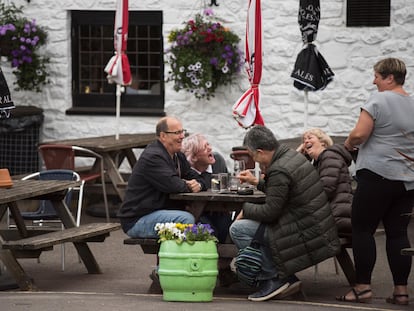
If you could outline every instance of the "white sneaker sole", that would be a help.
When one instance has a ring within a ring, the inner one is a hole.
[[[248,296],[248,298],[249,300],[257,302],[264,301],[268,300],[274,297],[282,292],[288,288],[290,284],[289,283],[285,283],[285,284],[278,288],[278,289],[267,295],[262,297],[254,297]]]
[[[302,282],[301,281],[297,281],[289,285],[289,287],[278,295],[273,298],[279,299],[283,299],[290,296],[300,292],[302,284]]]

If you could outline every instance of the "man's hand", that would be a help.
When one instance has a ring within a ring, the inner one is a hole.
[[[243,219],[243,210],[241,210],[239,214],[237,216],[235,220],[238,220]]]
[[[189,188],[191,192],[200,192],[202,188],[201,184],[196,180],[194,179],[190,180],[185,180],[186,183],[188,188]]]
[[[245,183],[246,182],[252,185],[256,185],[255,186],[259,183],[259,180],[252,174],[250,170],[243,170],[245,171],[241,171],[239,175],[237,177],[240,179],[241,183]]]

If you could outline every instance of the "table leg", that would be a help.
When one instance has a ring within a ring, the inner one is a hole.
[[[342,269],[346,278],[347,278],[349,285],[352,286],[354,285],[356,281],[356,277],[354,265],[352,260],[345,246],[341,246],[341,250],[339,254],[335,256]]]
[[[118,169],[117,165],[112,157],[108,154],[102,154],[104,162],[104,166],[106,170],[106,172],[108,176],[111,181],[114,188],[121,200],[124,198],[125,192],[125,188],[119,186],[125,183],[125,182],[120,173]]]
[[[194,216],[196,222],[198,221],[200,217],[204,210],[204,209],[208,202],[206,201],[192,201],[187,205],[186,210],[189,212]]]
[[[128,161],[131,168],[132,169],[136,163],[137,161],[137,159],[132,149],[124,149],[123,152],[124,152],[126,156]]]
[[[74,245],[77,251],[85,266],[90,274],[102,274],[101,270],[94,256],[86,242],[73,242]],[[65,228],[69,228],[76,227],[75,221],[66,204],[62,201],[57,200],[55,201],[51,201],[59,216]]]
[[[9,202],[8,205],[10,212],[13,218],[17,228],[21,236],[22,237],[26,237],[28,236],[27,231],[27,229],[23,218],[19,210],[16,202]]]
[[[21,290],[25,290],[29,291],[38,290],[32,278],[27,275],[10,250],[6,250],[0,249],[0,259],[7,268],[7,272],[12,276]]]

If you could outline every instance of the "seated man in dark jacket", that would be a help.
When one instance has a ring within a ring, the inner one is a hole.
[[[287,295],[297,289],[300,282],[293,274],[336,255],[340,249],[340,244],[334,219],[322,184],[316,171],[308,160],[301,154],[279,143],[271,131],[263,126],[255,126],[248,131],[244,139],[244,145],[255,162],[259,163],[265,176],[264,180],[259,180],[248,170],[241,172],[239,176],[240,180],[257,186],[258,190],[265,192],[266,196],[265,204],[244,203],[242,210],[230,228],[230,234],[238,249],[247,248],[261,223],[265,224],[264,240],[266,245],[262,245],[262,270],[257,278],[259,282],[258,291],[250,295],[248,299],[254,301],[262,301]]]
[[[169,199],[169,193],[196,192],[207,189],[201,177],[190,166],[184,154],[180,151],[185,132],[180,121],[173,117],[164,117],[156,124],[156,133],[158,140],[147,146],[140,156],[132,171],[123,203],[117,215],[120,219],[123,230],[130,238],[143,237],[156,238],[157,234],[154,228],[157,223],[175,222],[180,223],[194,223],[194,218],[192,214],[185,211],[184,201],[176,201]]]

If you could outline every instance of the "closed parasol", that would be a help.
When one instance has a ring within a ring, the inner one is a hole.
[[[0,67],[0,119],[9,117],[11,109],[15,108],[14,104],[11,98],[10,92],[7,83],[2,70]]]
[[[261,80],[262,70],[262,33],[261,10],[261,4],[260,0],[249,0],[247,16],[245,46],[246,67],[248,78],[250,83],[250,87],[238,100],[233,106],[233,116],[237,121],[239,125],[245,128],[248,128],[256,124],[265,125],[259,109],[259,102],[260,98],[259,85]]]
[[[294,86],[300,90],[304,90],[305,94],[305,116],[304,127],[307,129],[308,91],[315,91],[324,89],[328,83],[332,81],[334,74],[324,58],[320,53],[312,42],[315,41],[317,35],[320,17],[320,0],[300,0],[298,19],[299,24],[302,35],[302,40],[304,44],[304,47],[298,55],[295,64],[291,77],[294,79]]]
[[[129,62],[128,58],[126,54],[128,31],[128,0],[117,0],[116,9],[114,31],[114,44],[115,54],[109,61],[104,70],[108,74],[107,77],[109,83],[117,83],[116,92],[116,139],[119,139],[119,127],[120,109],[121,93],[125,90],[121,87],[125,85],[130,85],[132,81]]]

